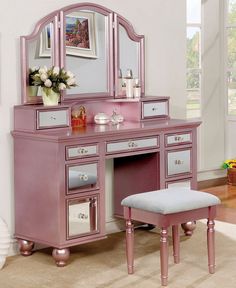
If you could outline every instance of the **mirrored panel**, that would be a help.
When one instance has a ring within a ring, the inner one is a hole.
[[[119,24],[119,65],[122,77],[129,77],[130,75],[129,76],[130,70],[132,73],[132,77],[135,78],[139,78],[139,43],[130,39],[127,32],[123,26]]]
[[[71,238],[83,235],[84,234],[95,233],[98,229],[98,225],[97,221],[98,217],[98,201],[97,196],[91,196],[93,197],[88,197],[70,200],[69,199],[67,209],[68,221],[68,225],[67,223],[68,229],[68,238]]]
[[[109,72],[109,52],[108,45],[109,47],[108,25],[107,27],[108,21],[107,16],[91,10],[77,10],[72,12],[65,14],[64,21],[64,34],[63,36],[65,40],[65,67],[75,75],[77,86],[67,90],[66,92],[65,99],[82,95],[82,97],[90,96],[91,94],[94,96],[104,95],[105,96],[110,95],[109,86],[110,77]]]
[[[68,193],[74,193],[78,190],[85,189],[87,190],[96,187],[97,183],[98,176],[97,167],[97,163],[92,163],[90,164],[84,164],[72,166],[71,165],[68,169]]]
[[[36,102],[38,101],[35,97],[41,96],[41,92],[40,87],[34,85],[33,81],[34,81],[32,77],[38,72],[39,68],[45,66],[50,67],[53,65],[52,44],[52,39],[51,35],[53,35],[53,23],[51,22],[44,26],[40,33],[33,39],[27,41],[28,60],[27,63],[27,77],[26,81],[27,87],[26,94],[27,92],[27,98],[30,102],[34,101]]]

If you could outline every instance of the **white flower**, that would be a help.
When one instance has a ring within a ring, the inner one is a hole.
[[[38,70],[40,68],[36,66],[35,65],[32,69],[31,67],[31,72],[34,72]]]
[[[40,67],[39,72],[41,74],[46,74],[48,70],[46,66],[45,66],[41,68]]]
[[[52,83],[50,79],[47,79],[44,83],[45,86],[49,88],[52,86]]]
[[[48,79],[48,75],[46,73],[42,73],[40,76],[40,79],[44,82]]]
[[[74,76],[74,75],[71,71],[67,71],[67,75],[71,78],[75,77]]]
[[[59,87],[58,85],[59,90],[63,90],[66,89],[66,85],[63,83],[59,83]]]
[[[76,83],[75,78],[69,78],[67,81],[67,85],[70,86],[74,85]]]
[[[53,73],[54,75],[58,75],[60,70],[61,69],[57,66],[56,65],[53,69]]]

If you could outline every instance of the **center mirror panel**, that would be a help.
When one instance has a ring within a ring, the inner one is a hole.
[[[100,97],[113,97],[113,64],[110,53],[113,42],[111,35],[111,27],[112,15],[106,11],[97,11],[93,10],[77,9],[62,13],[61,18],[63,21],[63,26],[61,38],[61,46],[63,50],[61,62],[63,67],[71,72],[75,75],[77,86],[67,90],[63,96],[64,100]]]

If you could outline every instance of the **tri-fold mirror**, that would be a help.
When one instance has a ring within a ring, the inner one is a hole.
[[[34,30],[30,35],[21,37],[22,100],[22,104],[33,104],[42,102],[41,92],[40,87],[32,85],[32,81],[29,75],[34,72],[35,68],[47,66],[48,67],[56,66],[63,67],[74,74],[78,85],[61,93],[61,101],[64,102],[85,99],[96,99],[119,98],[123,98],[120,79],[126,77],[127,71],[132,71],[133,77],[137,79],[141,87],[141,97],[144,93],[144,36],[136,34],[132,26],[126,19],[112,11],[102,6],[91,3],[79,3],[62,8],[53,12],[42,19],[37,23]]]

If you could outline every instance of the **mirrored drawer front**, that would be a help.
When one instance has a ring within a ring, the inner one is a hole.
[[[97,163],[92,163],[90,164],[84,164],[72,166],[68,166],[67,171],[67,181],[68,193],[75,193],[79,191],[77,190],[82,190],[86,189],[86,191],[93,189],[98,187],[98,170]]]
[[[166,184],[166,188],[171,188],[180,187],[191,188],[191,179],[186,179],[182,180],[170,182],[167,182]]]
[[[68,109],[53,110],[53,109],[49,111],[39,110],[37,110],[37,129],[55,128],[58,127],[65,127],[69,126],[69,116]]]
[[[88,197],[84,197],[68,200],[67,205],[67,239],[74,238],[85,235],[91,234],[98,233],[98,195]]]
[[[130,152],[128,151],[133,150],[145,148],[154,148],[159,146],[159,138],[157,137],[151,137],[153,138],[137,139],[132,139],[123,141],[115,142],[111,142],[107,144],[107,151],[108,153],[115,152],[120,152],[120,151],[124,152],[125,151]]]
[[[170,176],[178,174],[187,173],[191,173],[191,151],[190,149],[188,150],[184,150],[178,151],[168,152],[167,157],[167,176]]]
[[[166,101],[155,101],[153,102],[143,102],[142,113],[142,119],[153,117],[169,116],[168,115],[168,102]]]
[[[88,145],[84,146],[82,145],[78,146],[74,146],[66,147],[66,159],[68,160],[76,158],[92,156],[94,156],[98,155],[98,148],[96,144],[92,145]]]
[[[192,143],[192,133],[190,132],[186,132],[188,133],[184,133],[178,134],[180,133],[174,134],[165,135],[165,140],[166,146],[168,146],[182,144]]]

